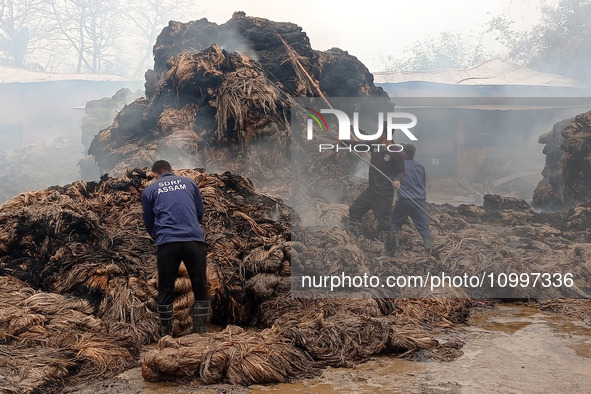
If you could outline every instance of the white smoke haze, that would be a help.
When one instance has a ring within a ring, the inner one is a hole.
[[[132,79],[128,82],[95,85],[44,83],[4,83],[0,75],[0,150],[5,174],[0,179],[1,201],[21,192],[57,184],[69,183],[81,178],[78,162],[85,157],[85,148],[81,141],[80,125],[86,101],[112,96],[120,87],[129,86],[135,89],[142,86],[144,72],[153,66],[152,48],[157,36],[170,20],[189,21],[207,17],[211,22],[224,23],[236,11],[280,21],[292,22],[301,25],[316,49],[339,47],[358,57],[371,69],[380,70],[384,63],[376,57],[376,53],[399,56],[416,42],[450,31],[480,40],[491,48],[487,55],[499,53],[485,32],[492,17],[504,17],[514,22],[513,27],[525,31],[540,21],[541,7],[559,3],[555,1],[504,0],[499,2],[471,2],[459,0],[443,3],[433,0],[421,4],[412,2],[384,8],[384,2],[370,1],[363,4],[347,1],[334,5],[305,0],[296,6],[258,1],[234,1],[197,5],[185,0],[140,0],[129,3],[112,0],[100,2],[101,9],[116,16],[111,31],[106,25],[100,26],[99,34],[104,40],[103,48],[88,47],[84,52],[78,53],[66,43],[68,38],[54,28],[60,19],[72,21],[57,2],[33,2],[29,0],[5,0],[0,22],[0,64],[43,71],[82,72],[122,74]],[[548,116],[532,111],[522,119],[506,119],[500,127],[504,132],[492,136],[486,133],[488,145],[475,147],[470,160],[462,162],[452,156],[459,150],[449,153],[449,157],[436,157],[438,144],[443,143],[443,150],[448,150],[449,140],[429,143],[427,137],[417,143],[417,159],[428,165],[429,179],[450,179],[455,184],[459,175],[465,175],[470,182],[480,184],[484,181],[477,171],[486,157],[512,169],[539,174],[543,167],[542,145],[537,143],[538,136],[551,129],[554,123],[587,110],[580,108],[554,112]],[[225,50],[239,52],[256,59],[246,37],[228,32],[216,42]],[[35,3],[40,8],[20,19],[21,37],[28,31],[28,41],[21,41],[7,33],[12,22],[6,12],[10,7],[19,18],[24,5]],[[173,150],[164,155],[178,167],[206,167],[210,172],[230,169],[198,155],[192,160],[177,161]],[[367,164],[358,162],[353,174],[361,183],[367,176]],[[447,174],[442,169],[446,161],[455,160],[459,174]],[[519,181],[498,190],[506,194],[518,193],[513,187]],[[247,153],[255,165],[258,153]],[[518,194],[527,198],[527,186]],[[536,176],[532,175],[527,181],[535,183]],[[501,140],[512,149],[503,149]],[[398,134],[399,142],[405,142],[404,137]],[[336,196],[332,200],[342,200],[342,196]]]
[[[3,170],[0,176],[0,203],[20,193],[44,188],[49,186],[67,184],[83,178],[80,172],[79,161],[85,156],[86,148],[83,143],[82,122],[85,115],[85,106],[88,101],[113,96],[122,85],[137,88],[139,84],[130,82],[115,83],[107,81],[66,81],[9,83],[0,84],[0,164]],[[121,104],[119,108],[108,111],[101,109],[96,115],[104,124],[113,122],[113,111],[120,110]],[[97,172],[94,176],[85,180],[96,180],[100,176]]]
[[[522,198],[531,203],[533,191],[541,177],[545,159],[542,145],[538,143],[539,136],[551,130],[554,124],[591,108],[591,103],[585,98],[544,97],[472,98],[455,98],[443,99],[446,104],[437,110],[437,98],[431,108],[405,108],[410,112],[415,111],[418,119],[415,131],[419,140],[415,143],[417,150],[415,159],[425,166],[428,178],[428,200],[432,202],[448,202],[453,203],[472,202],[481,203],[483,194],[498,194]],[[396,142],[407,142],[402,134]],[[566,106],[564,100],[570,100]],[[397,99],[403,103],[405,99]]]
[[[481,205],[484,194],[497,194],[522,198],[531,203],[534,190],[540,180],[545,161],[544,146],[538,143],[538,137],[552,129],[554,124],[591,108],[591,100],[583,97],[576,98],[560,97],[532,97],[536,90],[531,90],[531,97],[438,97],[433,98],[395,97],[396,111],[413,113],[417,118],[417,124],[411,131],[419,140],[412,141],[398,129],[393,137],[396,143],[412,143],[417,147],[416,160],[425,166],[428,179],[428,202],[460,204],[471,202]],[[347,187],[340,182],[334,182],[330,170],[318,184],[326,184],[326,190],[321,190],[313,185],[308,186],[307,197],[323,199],[326,203],[351,203],[350,189],[356,184],[362,187],[367,183],[369,165],[350,152],[335,154],[325,152],[327,165],[348,166],[344,172],[351,175]],[[311,149],[319,150],[313,143],[304,155],[296,156],[297,150],[292,151],[292,163],[306,156],[315,157]],[[376,129],[372,121],[362,127],[369,135]],[[316,143],[335,143],[335,138],[319,139]],[[330,130],[335,120],[330,115],[326,115]],[[296,202],[305,206],[307,201],[305,197]],[[318,166],[315,158],[311,162],[315,170]],[[341,157],[349,155],[351,160],[343,161]],[[449,95],[453,95],[454,87],[450,87]],[[445,96],[445,89],[439,94]],[[307,185],[298,185],[305,189]]]
[[[67,1],[4,0],[4,14],[0,16],[0,31],[6,40],[0,46],[0,57],[4,58],[3,64],[55,72],[97,72],[122,74],[133,79],[140,79],[152,63],[151,50],[157,36],[170,20],[185,22],[206,18],[219,24],[224,23],[237,11],[243,11],[248,15],[299,24],[309,36],[313,47],[320,50],[338,47],[356,55],[370,70],[383,70],[385,57],[399,58],[416,43],[431,39],[443,32],[458,34],[475,46],[482,42],[488,56],[506,55],[506,50],[499,48],[494,35],[488,31],[490,21],[496,17],[506,18],[517,31],[527,30],[540,21],[542,7],[556,4],[557,0],[509,0],[472,2],[465,0],[406,2],[394,5],[372,0],[363,3],[344,1],[337,3],[302,0],[296,4],[250,0],[198,3],[187,0],[136,0],[129,2],[114,0],[79,2]],[[85,47],[80,48],[79,39],[68,31],[78,31],[79,24],[89,32],[84,40]],[[240,51],[240,37],[236,37],[236,45],[217,43]],[[80,8],[81,4],[88,4],[92,12]]]

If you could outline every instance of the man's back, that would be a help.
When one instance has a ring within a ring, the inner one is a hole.
[[[426,200],[426,173],[423,165],[413,159],[405,159],[405,176],[401,184],[400,190],[401,188],[400,198],[410,198],[414,200]]]
[[[192,285],[194,299],[193,314],[194,332],[204,334],[211,313],[206,270],[207,253],[202,230],[200,224],[204,211],[203,201],[197,184],[192,179],[174,175],[170,162],[158,159],[152,166],[152,172],[156,179],[142,192],[143,218],[147,231],[157,244],[157,264],[158,294],[156,298],[161,336],[173,335],[174,308],[173,303],[175,299],[174,288],[180,265],[184,263]]]
[[[142,195],[142,201],[144,212],[144,221],[148,231],[156,241],[157,245],[173,242],[204,241],[203,233],[200,224],[203,214],[203,204],[198,187],[192,179],[185,177],[177,176],[169,172],[164,174],[145,189]]]

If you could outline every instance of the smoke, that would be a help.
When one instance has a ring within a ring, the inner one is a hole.
[[[0,159],[0,166],[4,169],[0,179],[0,204],[21,193],[54,185],[71,183],[79,178],[77,163],[82,156],[83,148],[79,138],[79,134],[65,129],[46,129],[42,131],[49,133],[47,137],[40,138],[36,141],[18,148],[3,150]]]
[[[5,201],[21,193],[57,185],[69,184],[81,178],[79,163],[85,156],[84,135],[80,128],[85,112],[85,104],[92,99],[100,99],[104,94],[109,96],[103,99],[108,104],[110,97],[121,85],[110,82],[80,81],[55,81],[48,83],[34,83],[6,84],[0,87],[0,104],[3,108],[0,124],[1,138],[6,136],[6,143],[0,145],[0,165],[3,169],[0,179],[0,203]],[[113,120],[113,113],[118,111],[120,107],[110,112],[101,107],[95,111],[95,121],[111,124]],[[99,178],[98,172],[92,180]]]
[[[236,11],[232,18],[228,22],[221,24],[210,22],[205,18],[191,23],[198,24],[205,27],[199,29],[198,47],[195,47],[196,41],[186,42],[176,42],[177,49],[177,53],[184,51],[199,51],[204,49],[211,45],[216,44],[222,49],[231,52],[236,52],[249,57],[254,60],[259,61],[257,53],[253,48],[251,43],[244,31],[238,31],[237,25],[232,22],[243,17],[242,13]]]
[[[223,35],[219,44],[218,45],[224,50],[231,52],[236,52],[246,56],[258,62],[258,57],[257,52],[253,50],[251,45],[249,41],[243,36],[240,33],[233,30],[227,30]]]
[[[396,98],[396,111],[412,113],[418,118],[418,124],[412,130],[419,140],[412,141],[403,133],[397,130],[393,136],[396,143],[413,143],[417,148],[415,159],[426,167],[428,182],[428,201],[440,203],[481,202],[484,194],[497,194],[522,198],[531,203],[534,190],[542,177],[545,161],[542,145],[538,143],[538,138],[551,129],[555,123],[585,111],[591,104],[588,100],[580,98],[550,97],[440,97],[436,98]],[[305,140],[305,113],[302,119],[292,120],[294,150],[292,148],[292,194],[290,203],[300,216],[309,220],[305,224],[315,223],[316,218],[308,215],[311,210],[318,210],[318,204],[349,204],[367,187],[368,165],[350,152],[317,152],[319,143],[335,144],[336,137],[330,137],[329,133],[315,135],[313,143]],[[334,119],[326,115],[333,136],[337,133]],[[363,126],[368,130],[375,131],[375,123],[370,120]],[[330,99],[335,108],[340,108],[334,99]]]
[[[545,157],[542,152],[543,146],[538,143],[539,136],[552,129],[554,123],[585,111],[587,107],[584,98],[550,97],[530,97],[540,93],[534,90],[529,97],[459,97],[417,98],[396,98],[398,109],[415,113],[419,121],[414,131],[418,137],[416,159],[425,166],[430,185],[429,190],[434,202],[445,202],[481,200],[483,194],[497,194],[518,197],[530,202],[544,166]],[[396,142],[405,142],[405,136],[400,134]],[[442,97],[446,92],[438,92]]]

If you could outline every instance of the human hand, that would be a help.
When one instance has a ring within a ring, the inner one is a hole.
[[[396,180],[392,182],[392,184],[395,189],[399,189],[400,185],[400,182],[397,180]]]

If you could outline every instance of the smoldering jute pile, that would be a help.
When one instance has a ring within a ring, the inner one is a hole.
[[[87,183],[81,182],[20,195],[4,204],[1,211],[0,268],[2,275],[23,280],[17,284],[28,292],[29,287],[44,294],[57,294],[85,302],[83,311],[101,322],[101,330],[131,346],[132,362],[138,362],[137,349],[156,340],[158,330],[155,309],[155,247],[142,228],[139,196],[149,179],[144,170],[129,170],[151,164],[156,158],[172,156],[175,168],[202,166],[221,173],[229,169],[251,177],[255,182],[271,184],[285,193],[289,170],[289,97],[324,94],[335,96],[375,96],[387,99],[387,95],[373,84],[373,77],[362,63],[344,51],[333,49],[322,52],[313,50],[305,33],[296,25],[236,14],[221,26],[204,20],[185,23],[172,22],[163,31],[154,47],[155,67],[146,73],[146,97],[124,107],[112,125],[96,135],[89,148],[90,160],[95,160],[103,170],[120,177]],[[290,209],[279,200],[255,190],[248,179],[228,173],[213,175],[197,171],[178,172],[196,178],[207,206],[205,221],[208,250],[208,278],[215,322],[270,327],[278,314],[260,305],[279,297],[290,299]],[[246,384],[258,381],[277,381],[309,373],[321,365],[297,345],[293,328],[288,336],[279,330],[268,334],[236,336],[233,329],[226,330],[230,336],[244,339],[245,346],[265,352],[265,346],[280,351],[273,365],[295,365],[293,358],[301,359],[302,366],[263,374],[244,365],[243,378],[230,377],[223,368],[219,374],[209,374],[208,382],[230,380]],[[21,383],[30,366],[12,362],[14,354],[7,352],[2,374],[20,389],[59,387],[64,377],[78,375],[80,363],[70,365],[58,375],[47,374]],[[175,335],[186,333],[191,327],[190,307],[193,301],[187,275],[181,270],[175,286]],[[41,332],[47,319],[29,319],[24,326],[6,336],[6,346],[14,352],[23,342],[20,336],[31,330]],[[334,300],[327,304],[325,314],[328,319],[339,310],[347,310],[345,301]],[[338,349],[357,348],[361,345],[343,345],[343,335],[329,337]],[[129,365],[110,362],[104,373],[114,373]],[[369,353],[354,357],[342,352],[342,363],[365,359]],[[37,365],[50,366],[61,353],[56,352],[52,359],[37,359]],[[9,309],[2,320],[7,330],[15,310]],[[408,348],[398,347],[398,353],[412,352],[415,346],[408,340]],[[72,337],[59,348],[76,348]],[[299,309],[316,310],[315,303],[305,303]],[[308,326],[298,340],[315,332]],[[224,351],[209,359],[216,363]],[[382,351],[379,343],[370,353]],[[380,314],[389,314],[392,308],[385,308]],[[352,331],[363,329],[358,323]],[[154,364],[158,376],[164,376]]]
[[[376,293],[360,299],[298,299],[290,296],[292,269],[315,269],[319,267],[292,267],[294,253],[298,262],[323,262],[323,268],[346,261],[353,274],[364,271],[400,274],[418,266],[433,272],[454,268],[467,272],[528,270],[533,261],[549,270],[559,263],[583,278],[589,278],[591,216],[585,208],[557,214],[536,214],[521,200],[487,196],[484,206],[431,206],[437,244],[431,255],[423,251],[415,233],[405,226],[400,234],[403,247],[396,258],[377,260],[384,248],[375,238],[375,224],[371,215],[364,218],[364,237],[352,240],[341,227],[347,204],[361,186],[342,170],[343,155],[326,157],[317,165],[346,191],[341,199],[323,198],[317,179],[307,178],[308,214],[300,219],[280,199],[255,188],[247,176],[267,191],[285,192],[289,166],[288,97],[293,96],[386,96],[373,84],[371,75],[357,59],[341,50],[314,51],[299,26],[238,15],[221,26],[203,20],[187,23],[171,22],[156,41],[154,70],[147,73],[146,96],[123,108],[112,125],[95,136],[89,151],[103,169],[119,177],[20,194],[0,207],[0,274],[8,291],[1,291],[0,324],[3,339],[0,357],[1,390],[57,392],[69,379],[113,374],[140,363],[138,349],[156,341],[158,334],[155,298],[155,247],[141,224],[140,192],[152,180],[143,167],[168,154],[178,158],[175,168],[203,166],[222,174],[218,175],[200,170],[181,170],[176,173],[194,178],[202,190],[206,210],[204,220],[208,258],[208,279],[215,323],[225,327],[223,331],[164,338],[143,358],[142,371],[147,380],[201,379],[205,383],[227,382],[244,385],[282,381],[312,375],[324,366],[351,366],[377,354],[450,360],[462,354],[457,342],[439,343],[433,336],[433,330],[450,328],[466,320],[471,302],[462,292],[443,292],[442,298],[416,299],[404,296],[394,299]],[[191,326],[190,307],[193,301],[186,272],[181,268],[175,287],[175,335],[187,334]],[[314,236],[312,244],[292,235],[292,223]],[[248,45],[231,47],[237,36],[245,38]],[[582,295],[591,291],[579,280],[577,289]],[[549,290],[547,297],[560,295]]]
[[[484,206],[432,206],[438,244],[431,255],[423,252],[416,234],[405,226],[402,231],[403,248],[395,259],[377,260],[374,254],[383,254],[381,243],[371,240],[374,223],[370,215],[364,219],[365,238],[351,239],[340,227],[315,231],[316,245],[305,245],[291,239],[291,210],[278,199],[256,190],[246,178],[230,174],[214,175],[198,170],[181,170],[177,173],[194,178],[201,188],[206,208],[204,223],[208,253],[208,279],[215,323],[243,325],[200,336],[194,333],[178,339],[164,339],[144,358],[143,375],[150,380],[198,378],[208,383],[221,382],[248,384],[280,381],[311,375],[324,366],[349,366],[379,354],[451,360],[462,353],[455,343],[440,343],[432,337],[432,329],[448,328],[466,320],[471,302],[459,292],[452,298],[415,299],[378,297],[355,299],[299,299],[290,297],[291,258],[296,251],[328,263],[336,256],[353,257],[352,272],[403,272],[407,265],[423,266],[435,271],[458,267],[474,272],[494,267],[502,272],[513,269],[526,270],[534,261],[551,270],[558,264],[576,272],[577,277],[589,277],[590,234],[573,227],[573,217],[566,214],[535,214],[520,200],[489,196]],[[158,327],[155,305],[154,246],[142,229],[140,194],[151,178],[142,170],[135,170],[120,178],[106,178],[98,183],[78,183],[20,195],[0,207],[0,271],[4,283],[0,308],[0,325],[4,340],[0,372],[11,386],[22,390],[59,388],[66,378],[112,374],[139,363],[138,348],[157,340]],[[190,331],[192,297],[186,273],[182,268],[175,286],[175,334],[180,335]]]
[[[154,68],[146,73],[146,96],[124,107],[112,124],[94,137],[88,152],[102,170],[116,176],[123,175],[128,168],[149,166],[156,158],[167,157],[173,166],[179,168],[203,167],[214,172],[232,171],[248,177],[258,186],[273,184],[278,188],[289,179],[290,98],[323,95],[329,97],[378,97],[389,103],[388,95],[373,83],[373,76],[357,58],[338,48],[321,51],[314,50],[305,32],[298,25],[247,16],[237,11],[226,23],[219,25],[203,19],[186,23],[171,21],[159,36],[154,47]]]
[[[155,247],[141,224],[141,192],[151,179],[144,170],[134,170],[120,178],[105,178],[97,183],[78,182],[64,187],[54,187],[17,196],[0,206],[0,273],[4,282],[0,307],[0,329],[4,333],[1,374],[7,378],[7,385],[25,391],[33,389],[58,389],[66,377],[96,373],[107,376],[137,364],[139,347],[155,342],[158,335],[155,295]],[[242,335],[235,335],[237,329],[231,327],[219,334],[205,336],[209,341],[206,350],[214,352],[192,367],[191,371],[210,371],[206,382],[230,381],[242,384],[278,381],[309,374],[324,365],[350,365],[382,352],[409,355],[418,349],[441,347],[425,330],[463,320],[467,315],[468,301],[449,299],[415,304],[413,316],[397,326],[406,301],[380,300],[297,300],[290,297],[291,251],[290,209],[278,199],[257,191],[246,178],[228,173],[216,176],[199,170],[179,170],[178,174],[193,177],[200,187],[206,207],[204,222],[208,252],[208,279],[215,323],[222,324],[253,325],[270,330],[260,334],[248,330]],[[175,335],[182,335],[191,328],[190,307],[193,301],[185,269],[181,269],[175,287]],[[152,372],[145,376],[164,378],[178,377],[182,370],[170,372],[165,355],[147,357],[144,369]],[[341,247],[349,251],[352,242],[340,229],[326,231],[326,240],[340,237]],[[267,351],[276,354],[272,369],[260,365]],[[232,345],[253,356],[235,359]],[[220,369],[219,362],[235,364],[234,370]],[[196,342],[189,341],[178,346],[192,348]],[[182,353],[192,359],[195,349]],[[367,335],[367,327],[375,327],[371,335]],[[291,366],[280,373],[277,369],[287,365]],[[22,364],[23,357],[31,362]],[[176,353],[175,360],[183,359]]]
[[[588,205],[591,193],[591,160],[589,154],[591,150],[591,111],[577,115],[573,118],[556,123],[552,129],[540,137],[539,142],[544,144],[544,153],[546,157],[545,166],[542,173],[543,177],[533,194],[533,206],[539,209],[550,210],[564,210],[578,204]]]

